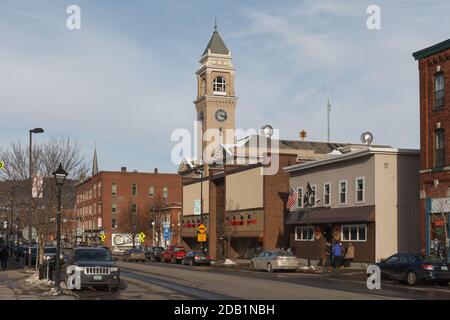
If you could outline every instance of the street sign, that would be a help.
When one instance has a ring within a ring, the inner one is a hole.
[[[140,232],[138,236],[139,238],[139,242],[142,243],[143,243],[145,239],[145,235],[142,231],[141,234]]]
[[[105,238],[106,238],[105,234],[101,234],[99,237],[101,242],[104,243],[105,242]]]
[[[163,228],[169,228],[170,226],[170,222],[163,222],[162,224]]]
[[[163,236],[164,240],[169,241],[170,241],[170,233],[164,233]]]
[[[4,167],[4,162],[0,161],[0,169],[3,169]]]
[[[206,231],[206,226],[205,228],[204,224],[200,224],[200,226],[198,226],[198,231],[200,234],[204,234]]]
[[[208,241],[205,239],[207,238],[205,233],[201,233],[197,235],[197,241],[200,242],[204,242]]]

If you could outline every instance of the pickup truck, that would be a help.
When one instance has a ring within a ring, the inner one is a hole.
[[[162,262],[164,262],[169,263],[167,262],[176,263],[181,263],[182,260],[186,254],[185,248],[183,246],[177,245],[169,245],[167,249],[162,254],[161,258]]]

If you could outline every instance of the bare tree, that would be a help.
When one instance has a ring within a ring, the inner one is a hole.
[[[132,240],[132,247],[135,248],[135,239],[138,234],[142,232],[145,233],[149,230],[149,219],[145,211],[143,210],[138,211],[137,204],[130,199],[121,208],[119,213],[118,222],[118,230],[123,233],[130,235]]]
[[[154,235],[154,241],[156,238],[157,246],[162,246],[163,230],[163,224],[167,218],[167,214],[165,208],[167,207],[165,201],[160,195],[156,195],[150,202],[149,204],[150,220],[152,223]]]
[[[87,176],[88,166],[82,155],[79,143],[68,138],[60,138],[51,138],[46,142],[40,145],[34,145],[32,151],[33,165],[32,169],[33,177],[29,180],[29,149],[18,142],[13,142],[8,146],[0,149],[0,158],[5,164],[4,169],[0,171],[0,183],[6,185],[14,187],[15,193],[14,200],[16,205],[31,208],[33,224],[37,232],[37,237],[39,241],[39,263],[42,263],[45,243],[49,235],[56,227],[56,197],[57,191],[52,175],[60,163],[68,173],[67,182],[63,188],[62,199],[63,208],[75,201],[74,183]],[[42,181],[33,185],[36,197],[31,196],[32,181]],[[5,197],[5,188],[0,188],[0,197]],[[20,221],[27,221],[27,217],[20,217]]]

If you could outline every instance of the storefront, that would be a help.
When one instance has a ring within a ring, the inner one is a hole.
[[[345,250],[351,242],[355,249],[355,256],[353,261],[357,263],[370,263],[375,261],[375,206],[357,206],[359,207],[339,208],[317,208],[310,210],[302,210],[291,212],[288,217],[286,223],[291,227],[290,238],[291,249],[297,257],[318,263],[320,259],[326,256],[326,247],[327,243],[332,244],[341,241]]]
[[[429,254],[441,257],[450,262],[449,230],[450,224],[449,225],[450,205],[450,198],[428,198],[426,201],[426,249]]]

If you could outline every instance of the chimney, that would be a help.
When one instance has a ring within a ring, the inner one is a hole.
[[[126,172],[127,171],[127,167],[121,167],[121,172]]]
[[[158,168],[154,168],[154,173],[157,174],[158,174]]]

